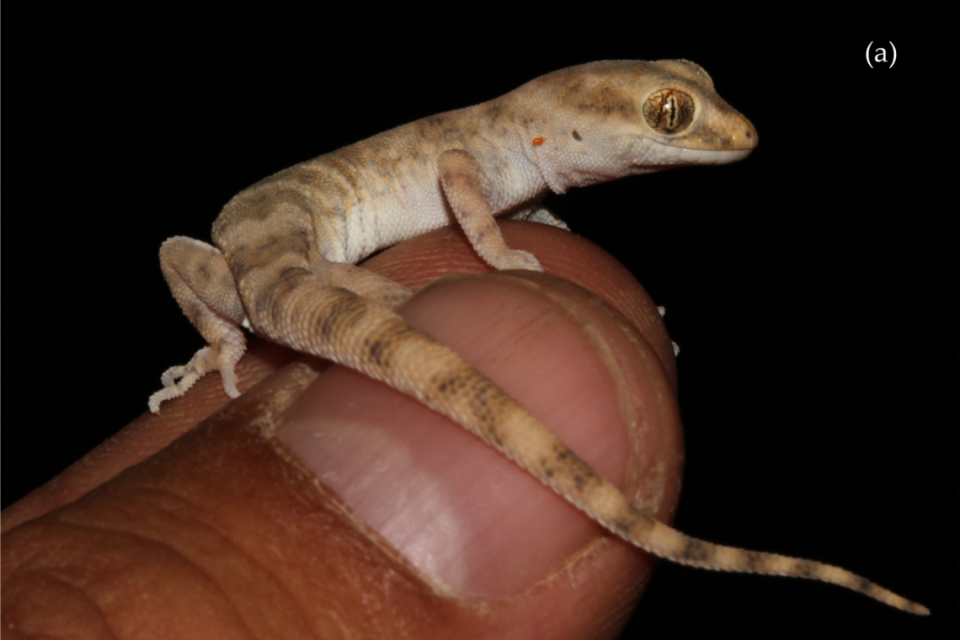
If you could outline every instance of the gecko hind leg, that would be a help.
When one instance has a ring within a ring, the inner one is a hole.
[[[412,291],[392,280],[351,263],[330,262],[321,256],[317,256],[310,262],[310,271],[321,278],[327,286],[342,287],[372,302],[392,310],[397,308],[412,296]]]
[[[222,377],[224,390],[231,398],[239,395],[234,367],[246,349],[246,341],[240,326],[245,322],[245,313],[228,266],[220,251],[211,245],[186,237],[169,238],[161,247],[160,254],[161,269],[174,297],[187,317],[208,343],[207,347],[200,349],[186,365],[170,367],[161,377],[164,388],[152,395],[147,402],[152,413],[158,413],[160,405],[163,401],[181,396],[209,371],[219,370]]]

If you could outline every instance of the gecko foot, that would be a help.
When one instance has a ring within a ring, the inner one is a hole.
[[[196,353],[187,365],[171,367],[161,375],[161,380],[164,388],[150,396],[148,403],[150,411],[154,413],[159,413],[160,404],[164,401],[182,396],[202,377],[210,371],[219,370],[222,377],[224,390],[229,397],[236,399],[240,394],[236,386],[237,378],[234,370],[234,366],[242,354],[242,350],[235,357],[231,357],[217,349],[208,346],[201,349]]]

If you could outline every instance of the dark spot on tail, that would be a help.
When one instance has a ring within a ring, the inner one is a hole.
[[[578,491],[578,492],[582,492],[589,481],[593,479],[580,473],[575,473],[572,477]]]
[[[688,538],[683,549],[678,553],[678,560],[685,561],[693,564],[706,562],[710,560],[713,555],[710,544],[696,539]]]
[[[349,318],[355,323],[361,316],[360,312],[365,308],[365,303],[362,302],[357,295],[347,289],[339,288],[343,296],[334,303],[323,319],[320,324],[320,332],[322,337],[325,341],[330,340],[337,330],[339,326]]]
[[[795,565],[793,572],[792,572],[795,576],[804,578],[813,579],[817,577],[818,571],[818,563],[806,560],[798,560]]]
[[[629,519],[621,518],[623,519],[618,519],[609,523],[609,526],[617,533],[621,536],[627,539],[632,538],[632,535],[634,527],[634,522]]]
[[[580,141],[583,139],[582,138],[579,133],[575,130],[572,132],[572,136],[576,141]]]
[[[464,388],[464,381],[463,376],[459,373],[454,373],[441,380],[436,386],[437,391],[442,395],[454,395]]]
[[[368,351],[372,360],[378,367],[385,368],[387,367],[387,361],[384,357],[384,351],[388,345],[388,341],[382,340],[376,340],[368,345]]]

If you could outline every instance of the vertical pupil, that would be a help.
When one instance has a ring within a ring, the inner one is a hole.
[[[674,130],[677,126],[677,120],[679,113],[676,96],[671,94],[667,96],[663,106],[663,110],[667,120],[666,127],[669,130]]]

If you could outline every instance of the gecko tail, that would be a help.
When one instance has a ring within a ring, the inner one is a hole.
[[[917,615],[930,615],[930,610],[924,606],[902,597],[872,582],[845,569],[816,561],[802,559],[771,553],[745,550],[716,544],[692,538],[664,524],[656,522],[652,536],[641,536],[650,540],[656,540],[659,544],[651,545],[633,538],[634,543],[664,559],[702,569],[793,577],[823,581],[853,590],[897,609]]]
[[[288,266],[286,278],[274,278],[263,290],[252,293],[251,319],[260,334],[297,350],[332,359],[361,372],[415,398],[474,433],[614,533],[663,559],[706,569],[800,577],[815,579],[843,586],[910,613],[927,616],[929,610],[843,569],[818,562],[718,545],[688,537],[631,504],[621,491],[604,479],[516,401],[450,349],[412,327],[392,311],[321,278],[301,266],[297,272]]]
[[[721,545],[693,538],[657,520],[654,516],[635,506],[615,487],[602,478],[574,453],[557,441],[554,447],[563,447],[564,466],[557,466],[545,474],[534,474],[614,534],[662,559],[703,569],[741,573],[751,573],[818,580],[844,587],[906,612],[918,615],[929,615],[929,610],[845,569],[815,561]]]

